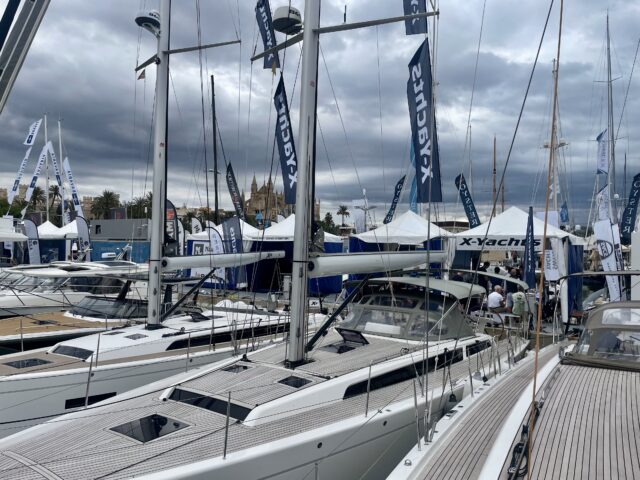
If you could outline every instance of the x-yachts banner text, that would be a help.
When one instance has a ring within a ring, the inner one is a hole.
[[[65,158],[63,162],[63,170],[66,177],[69,183],[73,203],[76,214],[84,219],[81,202],[80,204],[78,193],[73,176],[71,171],[70,164],[68,158]]]
[[[608,174],[608,152],[607,133],[607,129],[606,129],[598,135],[596,139],[598,144],[597,153],[597,174]]]
[[[409,20],[405,20],[406,35],[421,34],[427,34],[427,20],[426,16],[421,18],[416,18]],[[426,13],[426,0],[403,0],[404,12],[404,16],[422,13]]]
[[[24,225],[25,233],[28,238],[27,242],[28,246],[29,259],[29,263],[33,265],[41,264],[41,260],[39,244],[39,239],[37,227],[35,223],[28,219],[24,219]]]
[[[398,182],[395,187],[393,199],[388,212],[383,222],[385,224],[390,223],[393,219],[394,214],[401,194],[406,176],[405,174]]]
[[[27,205],[30,201],[35,187],[39,176],[45,163],[46,159],[48,146],[46,144],[42,149],[31,181],[25,195],[25,202]],[[26,212],[26,206],[22,211],[22,217],[23,219]]]
[[[535,270],[536,266],[535,246],[534,243],[535,241],[533,225],[533,208],[531,205],[529,208],[528,218],[525,241],[524,260],[523,281],[525,281],[530,288],[535,288],[536,284]]]
[[[26,138],[23,144],[26,146],[32,146],[38,133],[40,126],[42,122],[42,119],[39,119],[39,120],[33,123],[29,128],[29,130]]]
[[[413,148],[414,146],[417,184],[418,203],[441,202],[442,197],[436,125],[435,120],[435,111],[433,103],[431,66],[428,39],[425,38],[408,65],[410,75],[407,84],[407,94],[409,107]]]
[[[8,199],[9,207],[11,206],[14,198],[18,191],[20,182],[25,171],[31,151],[32,147],[29,147],[26,152],[24,157],[21,163],[15,180],[11,190],[8,195]]]
[[[629,192],[628,202],[624,210],[620,226],[620,231],[622,243],[627,245],[631,243],[631,234],[635,228],[638,205],[640,198],[640,173],[634,176],[630,193]]]
[[[297,159],[290,119],[289,110],[283,77],[281,75],[274,97],[274,102],[277,115],[276,131],[275,134],[278,146],[284,186],[285,204],[295,204],[296,198],[297,172]]]
[[[464,208],[467,217],[469,221],[469,228],[475,228],[481,224],[473,201],[465,179],[463,174],[459,174],[455,179],[455,184],[459,192],[460,198]]]
[[[272,19],[270,7],[268,0],[258,0],[255,8],[256,18],[263,42],[264,50],[267,50],[276,46],[277,44],[275,35],[272,23]],[[273,52],[264,56],[263,68],[275,70],[276,68],[280,68],[278,52]]]
[[[87,223],[85,219],[81,216],[77,216],[76,219],[77,230],[78,236],[77,240],[78,244],[78,260],[82,261],[91,262],[91,248],[89,228]]]
[[[243,253],[243,246],[241,228],[241,223],[239,217],[235,216],[226,220],[222,225],[223,229],[224,245],[225,252],[229,254],[234,254]],[[228,269],[230,274],[228,280],[231,288],[240,288],[246,286],[246,271],[244,267],[237,267]]]

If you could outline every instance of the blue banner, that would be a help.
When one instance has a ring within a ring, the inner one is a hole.
[[[394,192],[394,196],[388,212],[383,222],[385,224],[390,223],[393,219],[394,214],[401,194],[406,176],[405,174],[397,183]]]
[[[427,34],[427,17],[422,17],[420,18],[416,18],[409,20],[405,20],[405,25],[406,35],[421,34]],[[403,0],[404,10],[404,16],[421,13],[426,13],[426,0]]]
[[[297,174],[297,159],[289,113],[289,109],[284,84],[283,77],[281,76],[274,98],[274,102],[277,115],[276,131],[275,134],[277,141],[283,178],[285,201],[286,204],[295,204],[296,196]]]
[[[223,232],[223,241],[225,253],[232,254],[243,253],[243,247],[241,225],[239,217],[235,216],[222,222]],[[238,288],[246,284],[246,269],[243,267],[228,268],[229,276],[228,280],[232,288]]]
[[[562,204],[559,214],[561,223],[565,224],[570,222],[569,221],[569,216],[568,207],[566,201]]]
[[[459,192],[460,198],[464,208],[467,217],[469,221],[469,228],[473,228],[478,226],[481,224],[473,201],[465,179],[462,173],[455,178],[455,184]]]
[[[226,180],[229,192],[237,215],[242,219],[244,219],[244,207],[242,199],[241,193],[238,187],[234,172],[233,173],[232,165],[229,163],[226,170]]]
[[[416,158],[417,198],[418,203],[442,202],[442,197],[437,136],[435,118],[435,111],[433,107],[431,66],[428,41],[426,38],[414,55],[408,66],[410,75],[407,84],[407,94],[409,107],[413,146]]]
[[[256,17],[263,43],[264,49],[265,51],[276,46],[277,44],[272,22],[271,12],[268,0],[258,0],[255,9]],[[276,68],[280,68],[278,52],[273,52],[264,56],[263,68],[275,70]]]
[[[623,212],[620,227],[621,242],[624,244],[631,244],[631,234],[634,230],[636,222],[638,203],[640,199],[640,174],[637,174],[633,179],[631,190],[628,198],[628,202]]]
[[[529,210],[527,226],[525,243],[524,260],[523,281],[525,281],[530,288],[535,288],[536,281],[535,272],[536,265],[534,232],[533,225],[533,207],[529,206]]]

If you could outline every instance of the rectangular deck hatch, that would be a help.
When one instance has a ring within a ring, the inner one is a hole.
[[[177,420],[157,414],[153,414],[109,429],[143,443],[159,438],[174,432],[188,427],[188,425]]]
[[[201,408],[226,416],[228,403],[226,399],[218,398],[205,395],[187,390],[176,388],[169,397],[169,399]],[[241,405],[231,403],[229,414],[231,418],[242,421],[249,415],[251,409]]]
[[[4,363],[4,365],[15,368],[19,369],[32,367],[51,363],[53,362],[46,360],[38,358],[30,358],[28,359],[18,360]]]

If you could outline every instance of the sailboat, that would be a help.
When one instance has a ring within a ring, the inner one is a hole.
[[[320,1],[306,0],[303,32],[291,38],[303,41],[299,138],[302,146],[298,160],[291,326],[288,341],[214,364],[209,367],[158,382],[117,397],[110,403],[89,407],[22,432],[0,442],[0,472],[19,477],[38,472],[62,478],[81,478],[88,472],[100,478],[361,478],[373,469],[382,476],[420,436],[425,426],[425,418],[439,418],[452,404],[469,393],[473,380],[472,365],[484,365],[515,353],[508,342],[495,343],[491,336],[474,333],[464,317],[459,302],[475,292],[472,285],[423,277],[364,278],[346,299],[352,306],[347,318],[337,326],[331,325],[348,303],[341,305],[310,339],[307,335],[306,277],[348,271],[365,274],[425,263],[425,252],[414,252],[308,257],[310,194],[309,182],[316,120],[315,99],[319,33]],[[170,11],[168,0],[161,1],[158,30],[166,33]],[[158,57],[162,66],[167,45],[161,38]],[[422,13],[390,21],[426,17],[434,13]],[[344,24],[327,31],[356,28],[357,24]],[[156,314],[151,292],[149,324]],[[152,273],[161,268],[159,261],[150,265]],[[157,191],[163,192],[162,180],[158,180]],[[156,135],[156,144],[165,140]]]

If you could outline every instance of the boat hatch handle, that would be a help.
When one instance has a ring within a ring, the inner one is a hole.
[[[306,345],[305,350],[307,352],[311,351],[319,339],[325,335],[330,327],[339,315],[368,282],[371,277],[371,274],[366,274],[362,280],[358,284],[349,294],[342,303],[332,314],[316,332]]]

